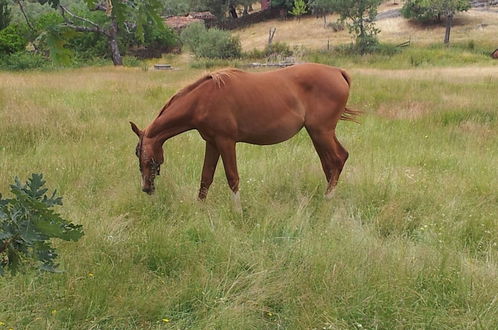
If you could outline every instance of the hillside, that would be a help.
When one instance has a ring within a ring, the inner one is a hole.
[[[335,32],[328,27],[324,27],[324,18],[306,17],[298,21],[294,19],[282,20],[277,19],[265,22],[236,31],[235,34],[240,37],[244,51],[256,48],[261,49],[266,45],[269,29],[273,27],[277,28],[274,41],[287,43],[293,46],[303,46],[307,48],[318,49],[327,47],[329,39],[331,45],[341,44],[351,42],[351,36],[345,31]],[[383,4],[379,10],[379,19],[377,25],[381,31],[379,38],[382,42],[399,43],[409,40],[418,44],[425,44],[443,41],[444,33],[444,26],[436,25],[425,27],[409,21],[398,15],[388,15],[401,9],[401,5]],[[474,9],[458,14],[455,19],[455,24],[452,30],[451,40],[455,42],[472,40],[489,42],[498,35],[498,8],[488,10]],[[327,23],[337,21],[338,15],[328,15]]]

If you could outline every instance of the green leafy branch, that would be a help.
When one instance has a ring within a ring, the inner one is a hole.
[[[52,209],[56,206],[62,205],[62,197],[57,196],[57,191],[47,195],[48,189],[42,187],[45,183],[42,174],[33,174],[24,185],[16,178],[14,184],[10,186],[14,198],[8,199],[3,199],[0,193],[0,275],[3,275],[6,269],[10,270],[14,275],[24,264],[30,264],[47,271],[56,272],[58,266],[55,262],[57,254],[51,243],[51,238],[57,238],[68,241],[78,241],[83,235],[82,226],[73,224],[63,218]]]

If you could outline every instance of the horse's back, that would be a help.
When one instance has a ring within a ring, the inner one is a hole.
[[[303,126],[314,125],[323,125],[327,129],[333,129],[338,121],[346,103],[349,91],[349,86],[342,74],[340,69],[318,64],[302,64],[270,72],[254,73],[239,71],[233,71],[226,75],[222,81],[207,85],[199,96],[204,100],[208,100],[204,107],[206,126],[222,126],[227,135],[234,135],[237,141],[259,144],[272,144],[284,141],[296,134]]]

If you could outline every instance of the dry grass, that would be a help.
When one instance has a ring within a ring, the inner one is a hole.
[[[490,79],[498,77],[498,66],[480,67],[466,66],[468,67],[463,67],[431,68],[413,69],[387,70],[362,68],[352,69],[351,72],[360,73],[363,75],[377,75],[391,79],[399,79],[403,80],[408,79],[426,80],[429,78],[441,80],[453,81],[462,79],[475,81],[489,78]]]

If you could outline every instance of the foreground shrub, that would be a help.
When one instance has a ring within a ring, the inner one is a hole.
[[[55,191],[50,195],[46,194],[48,189],[43,188],[45,182],[41,174],[33,174],[24,185],[16,178],[14,183],[11,187],[11,191],[15,198],[10,199],[3,199],[0,193],[0,276],[7,268],[14,274],[23,266],[28,264],[47,271],[56,271],[58,266],[55,262],[57,254],[50,241],[53,238],[76,241],[84,234],[80,225],[75,225],[64,219],[52,209],[57,205],[62,205],[62,198],[57,196]]]
[[[226,59],[240,57],[241,55],[241,44],[239,39],[232,36],[229,32],[213,28],[207,30],[202,23],[196,23],[189,26],[182,32],[181,39],[185,44],[189,46],[196,56],[201,57]]]

